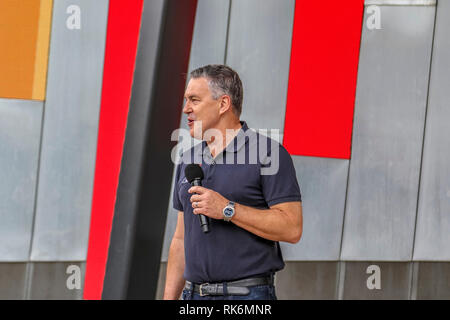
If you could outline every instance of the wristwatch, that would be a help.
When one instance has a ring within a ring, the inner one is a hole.
[[[229,222],[231,220],[235,213],[235,204],[233,201],[229,201],[227,205],[223,210],[223,214],[224,220],[225,221]]]

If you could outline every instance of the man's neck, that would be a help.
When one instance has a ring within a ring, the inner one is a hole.
[[[218,138],[220,137],[214,137],[209,141],[207,141],[208,147],[210,150],[213,158],[227,147],[229,143],[231,143],[241,128],[242,126],[239,120],[236,122],[226,123],[223,125],[214,127],[221,132],[222,136],[222,142]]]

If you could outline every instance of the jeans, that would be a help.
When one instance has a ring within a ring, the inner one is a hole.
[[[217,296],[212,295],[200,296],[200,294],[194,292],[190,289],[184,289],[182,295],[182,300],[277,300],[275,289],[274,285],[260,285],[258,286],[247,287],[251,292],[247,295],[215,295]]]

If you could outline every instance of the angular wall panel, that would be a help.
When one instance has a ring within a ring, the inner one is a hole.
[[[133,106],[148,105],[151,99],[151,90],[139,90],[136,88],[151,88],[156,84],[154,76],[158,66],[158,43],[160,42],[164,24],[165,0],[144,1],[137,55],[135,63],[135,70],[127,123],[138,121],[140,125],[128,126],[125,135],[133,136],[136,142],[144,140],[147,112],[132,112]],[[117,203],[116,197],[115,209],[108,250],[106,269],[100,285],[85,284],[88,288],[84,297],[86,299],[125,299],[129,280],[123,276],[128,268],[132,253],[131,228],[134,224],[134,215],[129,213],[137,208],[130,209],[127,203]],[[135,203],[138,198],[138,193],[128,191],[134,187],[135,181],[130,177],[124,185],[120,186],[120,177],[116,196],[128,195]],[[143,158],[142,153],[132,158],[138,161],[137,165],[133,164],[123,168],[124,159],[122,154],[120,174],[128,170],[138,170],[142,165]],[[122,242],[114,241],[114,234],[125,235]],[[140,143],[136,143],[135,150],[140,150]],[[115,247],[110,247],[113,241]],[[87,281],[90,275],[87,273]],[[123,195],[121,189],[123,187]]]
[[[170,195],[170,177],[174,171],[170,156],[175,143],[170,141],[171,134],[179,127],[185,82],[183,75],[187,72],[195,19],[197,0],[181,1],[145,1],[144,5],[134,81],[131,99],[114,215],[102,299],[126,298],[131,299],[154,298],[156,294],[156,287],[164,236],[168,199]],[[156,28],[146,28],[151,24],[156,24]],[[162,184],[154,184],[156,180],[162,181]]]
[[[239,74],[243,83],[244,93],[243,106],[241,120],[246,120],[250,128],[278,129],[283,130],[284,125],[289,68],[295,1],[291,0],[280,1],[274,0],[267,0],[262,3],[258,0],[248,0],[244,1],[232,1],[231,6],[228,45],[225,63],[235,69]]]
[[[450,260],[450,147],[450,129],[449,125],[450,113],[450,58],[450,40],[448,33],[450,26],[450,1],[438,1],[436,24],[430,81],[430,87],[422,166],[421,182],[419,195],[418,214],[416,226],[416,233],[414,251],[414,260]]]
[[[371,30],[364,24],[361,47],[354,122],[352,148],[341,260],[379,260],[402,261],[411,259],[413,243],[420,167],[425,116],[431,49],[435,12],[435,6],[381,6],[382,28]]]
[[[283,256],[285,260],[339,260],[339,259],[347,180],[348,168],[348,160],[336,159],[330,159],[311,157],[292,156],[302,196],[303,220],[303,232],[301,240],[297,244],[281,243]]]
[[[43,100],[45,95],[45,89],[50,28],[53,0],[9,0],[0,2],[0,41],[2,49],[0,55],[0,97],[12,98]]]
[[[47,76],[48,60],[52,13],[53,4],[53,0],[40,0],[40,11],[38,31],[34,73],[33,89],[32,94],[32,99],[37,100],[44,100],[45,96]]]
[[[124,139],[126,130],[133,79],[135,68],[135,62],[142,16],[143,0],[131,1],[116,1],[110,2],[108,17],[108,23],[103,76],[101,111],[100,111],[95,173],[89,236],[89,241],[86,265],[86,277],[83,295],[84,299],[100,299],[109,249],[111,231],[122,157]]]
[[[330,0],[319,1],[296,1],[295,17],[290,68],[288,93],[286,113],[284,146],[291,154],[307,156],[325,157],[346,159],[350,159],[352,126],[361,33],[361,25],[363,14],[363,0],[346,1],[345,7],[340,1]]]
[[[43,103],[35,101],[0,99],[0,261],[27,261],[29,254],[32,229],[39,151]]]
[[[85,260],[86,256],[89,228],[98,125],[108,5],[108,0],[95,1],[85,0],[61,0],[54,3],[47,95],[45,109],[44,122],[34,234],[32,248],[31,259],[40,261]],[[80,20],[78,25],[76,18],[78,12]]]

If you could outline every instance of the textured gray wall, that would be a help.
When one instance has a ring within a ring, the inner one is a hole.
[[[444,146],[448,145],[448,100],[450,43],[446,34],[450,4],[446,1],[425,1],[366,1],[363,25],[353,128],[352,155],[350,160],[292,156],[303,197],[304,231],[301,241],[296,245],[281,243],[286,267],[276,275],[277,293],[279,299],[426,299],[431,298],[450,299],[450,269],[445,262],[428,263],[415,261],[424,260],[447,261],[450,256],[449,234],[450,184],[450,155]],[[205,1],[199,0],[190,69],[210,63],[227,63],[242,76],[245,92],[242,118],[255,128],[284,128],[284,119],[292,29],[294,2],[254,1]],[[369,14],[365,10],[372,4],[379,5],[381,16],[381,30],[369,30],[366,24]],[[176,222],[175,210],[169,208],[165,244],[161,261],[167,261],[167,253]],[[373,275],[372,266],[379,267],[381,288],[368,289],[367,282]],[[158,298],[162,298],[166,263],[162,262]],[[186,127],[184,116],[180,127]]]

